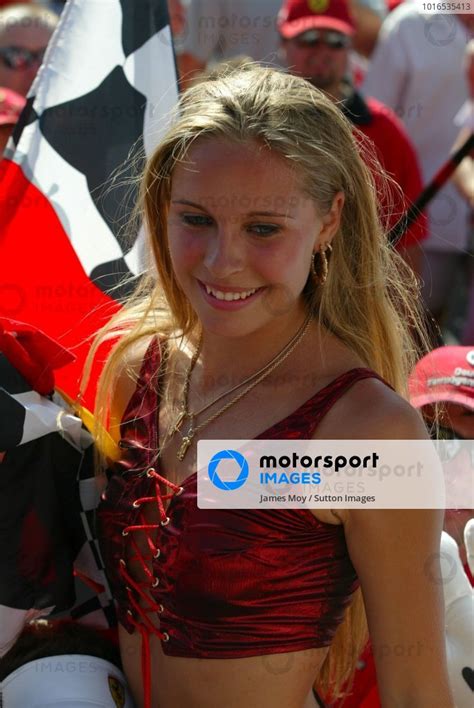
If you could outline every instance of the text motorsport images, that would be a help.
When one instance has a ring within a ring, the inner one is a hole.
[[[258,477],[259,484],[264,486],[268,490],[269,486],[294,485],[321,485],[322,481],[320,470],[298,472],[297,467],[305,469],[311,467],[316,468],[320,466],[333,469],[337,472],[349,466],[353,468],[375,468],[380,457],[375,452],[362,458],[353,455],[349,460],[343,456],[338,456],[334,459],[329,455],[312,458],[308,455],[299,456],[295,451],[291,456],[285,454],[279,458],[273,455],[264,455],[259,458],[259,467],[266,471],[260,471]],[[231,449],[218,451],[211,459],[208,466],[209,479],[218,489],[229,491],[239,489],[247,482],[249,474],[249,465],[246,458],[239,452]],[[319,493],[309,493],[305,495],[293,493],[283,494],[265,494],[261,493],[259,502],[296,502],[315,501],[334,501],[330,499],[322,498]],[[225,460],[232,460],[238,465],[240,470],[237,478],[232,481],[223,481],[218,473],[218,466]],[[338,501],[359,501],[364,504],[375,501],[375,497],[353,496],[345,494],[343,499],[338,497]],[[288,471],[268,471],[283,468]]]
[[[206,440],[198,442],[198,508],[368,508],[467,508],[466,485],[463,480],[457,500],[455,486],[449,501],[454,507],[446,507],[445,469],[435,446],[431,440],[385,441],[253,440],[213,441]],[[469,463],[462,473],[472,487],[472,463],[474,456],[469,455]]]

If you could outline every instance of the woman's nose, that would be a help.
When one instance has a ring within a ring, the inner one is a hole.
[[[235,273],[241,272],[244,267],[244,250],[239,238],[236,234],[217,232],[209,240],[204,259],[204,263],[209,273],[219,279],[223,279]]]

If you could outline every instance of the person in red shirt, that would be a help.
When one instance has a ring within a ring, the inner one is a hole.
[[[292,73],[302,76],[324,92],[338,104],[349,120],[359,129],[358,138],[364,143],[364,136],[368,137],[374,146],[376,155],[382,166],[401,188],[401,193],[394,187],[389,195],[381,193],[380,198],[381,214],[386,223],[388,230],[397,223],[409,204],[415,201],[422,190],[421,174],[416,153],[401,123],[391,109],[373,98],[365,97],[354,88],[348,76],[351,43],[355,30],[354,20],[346,0],[330,0],[325,5],[304,0],[286,0],[279,14],[278,25],[287,66]],[[416,273],[420,272],[421,253],[418,245],[427,235],[426,218],[421,216],[406,232],[396,247]]]

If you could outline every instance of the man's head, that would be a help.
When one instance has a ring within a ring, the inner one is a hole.
[[[461,438],[474,439],[474,347],[446,346],[434,350],[420,360],[411,375],[409,380],[410,400],[414,407],[422,409],[425,417],[429,420],[433,420],[435,415],[435,405],[440,406],[439,417],[439,422],[442,427],[448,429]]]
[[[355,29],[354,21],[349,9],[347,0],[286,0],[279,14],[278,25],[286,62],[290,71],[307,79],[315,86],[335,98],[339,98],[341,83],[347,72],[348,52]]]
[[[45,50],[57,24],[58,18],[54,13],[45,8],[38,5],[19,4],[6,7],[0,11],[0,85],[13,90],[21,95],[26,96],[41,63]]]
[[[444,346],[434,350],[422,358],[416,365],[409,378],[410,403],[420,410],[429,424],[436,419],[441,429],[431,432],[442,439],[454,437],[469,440],[474,440],[474,347]],[[473,509],[461,509],[445,510],[444,528],[459,546],[462,562],[466,564],[466,550],[464,546],[464,529],[466,524],[473,516]],[[456,470],[456,464],[451,469],[451,475],[448,483],[460,485],[458,492],[467,481],[466,498],[470,496],[469,478],[454,476],[452,470]]]

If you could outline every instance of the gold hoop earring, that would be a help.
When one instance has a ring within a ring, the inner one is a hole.
[[[326,282],[328,276],[329,266],[329,262],[326,255],[326,251],[332,252],[332,247],[329,243],[322,245],[319,251],[313,253],[311,263],[311,271],[315,284],[322,285]],[[316,259],[319,255],[319,261],[317,264]]]

